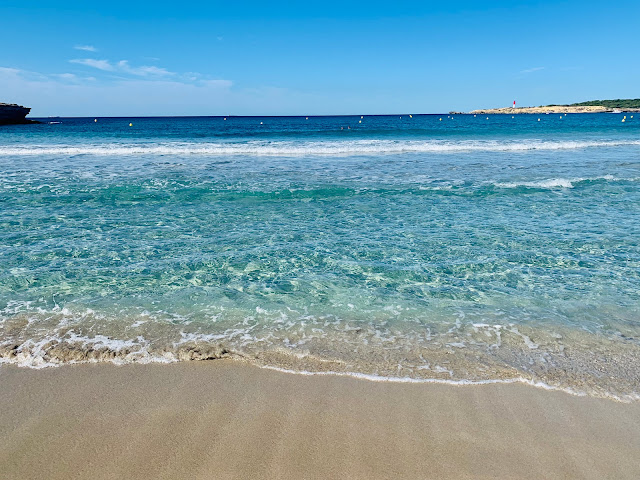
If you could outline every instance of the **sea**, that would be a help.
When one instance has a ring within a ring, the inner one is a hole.
[[[86,362],[139,363],[232,359],[265,367],[307,374],[350,375],[375,381],[474,383],[514,382],[625,401],[640,400],[640,114],[610,114],[310,116],[286,117],[46,118],[39,125],[0,126],[0,363],[39,368]]]

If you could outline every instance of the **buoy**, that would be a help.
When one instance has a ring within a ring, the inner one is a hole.
[[[263,125],[263,122],[260,122],[260,125]]]
[[[360,125],[362,122],[360,119],[359,121]]]
[[[474,113],[474,118],[476,118],[476,115]]]
[[[622,121],[623,123],[627,121],[623,118]]]
[[[412,118],[412,115],[410,113],[409,117]]]
[[[306,117],[306,121],[307,120],[310,118]]]
[[[130,123],[129,126],[132,127],[132,123]]]
[[[633,117],[633,115],[629,117],[632,119]]]
[[[489,120],[489,117],[486,117],[486,120]]]
[[[561,115],[560,118],[561,119],[564,117]]]
[[[94,119],[94,123],[97,123],[97,119]]]
[[[540,118],[539,117],[537,121],[540,122]]]
[[[361,119],[363,119],[363,116],[361,116]]]
[[[225,121],[228,119],[225,117],[224,120]]]
[[[442,121],[442,118],[439,118],[439,121]]]

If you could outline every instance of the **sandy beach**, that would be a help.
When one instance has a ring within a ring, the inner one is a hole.
[[[577,396],[516,384],[468,386],[384,383],[346,377],[297,375],[264,369],[232,361],[222,360],[207,362],[188,362],[166,365],[82,365],[36,370],[4,366],[0,368],[0,464],[3,478],[368,478],[462,478],[629,479],[640,477],[640,404]]]
[[[470,114],[536,114],[559,113],[602,113],[613,112],[615,109],[602,106],[576,106],[554,105],[549,106],[531,107],[519,107],[515,108],[507,107],[502,108],[480,109],[471,111]],[[634,109],[625,109],[625,111],[630,111]]]

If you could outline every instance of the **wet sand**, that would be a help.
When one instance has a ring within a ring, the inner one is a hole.
[[[382,383],[343,377],[291,375],[224,360],[163,365],[82,365],[36,370],[0,366],[0,478],[210,478],[359,479],[390,478],[479,479],[488,478],[523,479],[633,479],[640,478],[640,403],[624,404],[609,400],[574,396],[518,384],[470,386]]]

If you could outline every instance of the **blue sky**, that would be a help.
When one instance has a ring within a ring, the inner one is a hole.
[[[640,2],[621,1],[515,2],[451,2],[311,1],[297,6],[282,1],[254,2],[79,1],[1,0],[0,5],[0,100],[33,106],[33,115],[127,116],[136,115],[246,115],[426,113],[509,105],[515,98],[520,106],[580,101],[597,98],[640,98],[640,38],[630,21],[640,16]]]

